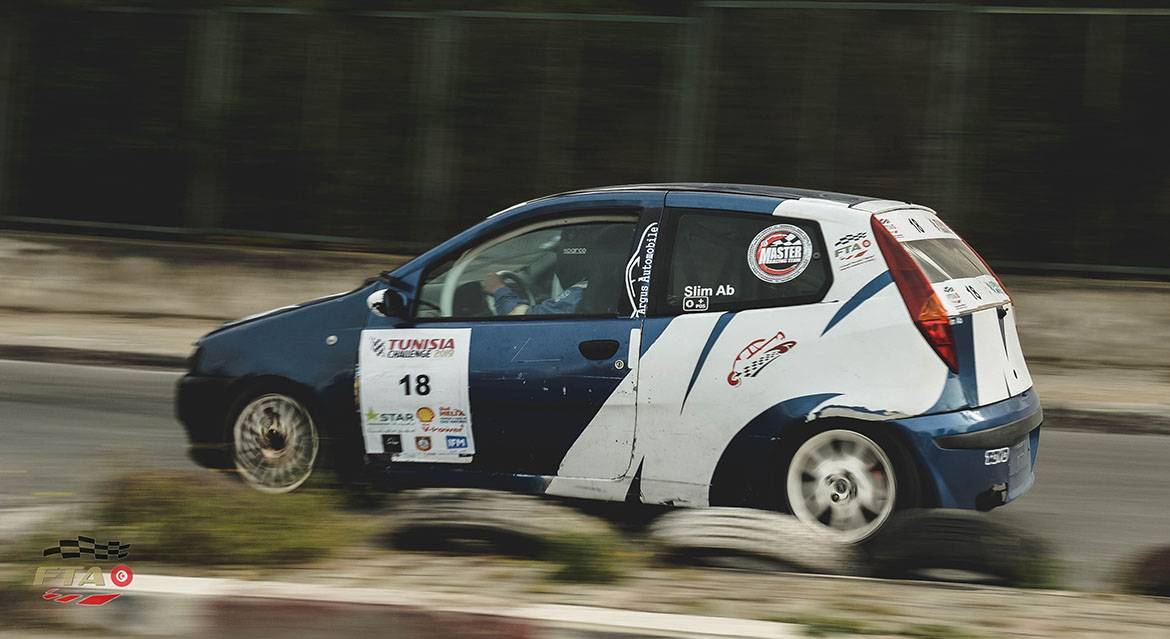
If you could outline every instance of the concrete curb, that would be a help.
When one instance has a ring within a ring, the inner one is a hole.
[[[179,371],[186,368],[186,358],[181,356],[147,353],[26,345],[0,344],[0,359],[83,365],[158,369]]]
[[[425,639],[454,636],[497,637],[719,637],[791,639],[804,636],[800,626],[766,621],[552,604],[499,607],[479,605],[442,605],[443,594],[437,593],[214,578],[184,577],[138,574],[122,597],[101,608],[81,609],[71,606],[59,608],[68,612],[70,623],[138,636],[250,637],[294,631],[297,637],[330,636],[360,632],[384,633],[393,628],[395,637]]]

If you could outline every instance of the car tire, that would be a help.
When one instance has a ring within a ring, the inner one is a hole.
[[[868,426],[847,424],[837,425],[811,433],[782,451],[783,467],[777,492],[782,510],[790,513],[811,529],[819,531],[829,540],[846,543],[861,543],[879,531],[896,511],[918,506],[920,502],[920,485],[917,467],[908,451],[892,437]],[[828,455],[838,463],[820,464],[816,462],[817,457]]]
[[[254,387],[241,394],[229,412],[226,425],[226,438],[231,454],[231,462],[237,476],[247,485],[262,492],[277,494],[292,492],[306,483],[314,474],[324,456],[324,440],[317,425],[317,421],[305,402],[288,389],[277,385],[268,385],[261,387]]]
[[[660,553],[669,560],[708,565],[728,565],[765,571],[783,570],[840,575],[855,575],[861,570],[860,552],[855,545],[827,539],[792,516],[763,510],[744,508],[711,507],[707,508],[680,508],[661,516],[649,527],[648,535],[660,549]]]
[[[1001,585],[1042,586],[1050,584],[1054,578],[1054,565],[1048,546],[1038,538],[1016,527],[991,519],[985,514],[969,510],[915,509],[897,513],[865,546],[868,562],[874,576],[892,578],[939,579],[950,581],[971,581]]]
[[[483,489],[465,488],[424,488],[405,491],[395,496],[390,515],[393,525],[388,539],[393,546],[404,549],[425,550],[439,549],[454,550],[465,548],[474,550],[486,545],[505,554],[538,555],[550,539],[567,534],[588,534],[604,537],[612,535],[612,529],[603,521],[551,500],[535,496]]]

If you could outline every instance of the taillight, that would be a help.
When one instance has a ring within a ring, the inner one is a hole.
[[[871,220],[871,228],[892,277],[915,324],[926,340],[953,373],[958,373],[957,353],[948,314],[926,276],[913,258],[891,234],[877,217],[873,216]]]

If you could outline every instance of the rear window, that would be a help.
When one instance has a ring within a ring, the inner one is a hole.
[[[905,241],[902,244],[923,271],[931,283],[942,283],[950,280],[988,275],[993,275],[969,246],[963,240],[950,238],[935,238]]]
[[[719,211],[687,210],[678,216],[674,232],[664,309],[667,313],[735,310],[771,306],[786,306],[820,301],[832,281],[819,226],[811,221],[756,214]]]

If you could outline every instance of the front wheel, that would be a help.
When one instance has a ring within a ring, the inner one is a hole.
[[[271,493],[288,493],[301,486],[312,474],[320,448],[320,440],[316,426],[310,413],[298,400],[284,394],[270,393],[258,396],[245,403],[236,415],[233,424],[233,460],[239,476],[254,489]]]
[[[836,540],[848,543],[860,542],[873,534],[888,520],[894,509],[899,487],[894,464],[881,446],[867,436],[853,430],[835,429],[816,434],[799,446],[793,455],[787,470],[785,486],[788,503],[792,513],[806,525]]]

